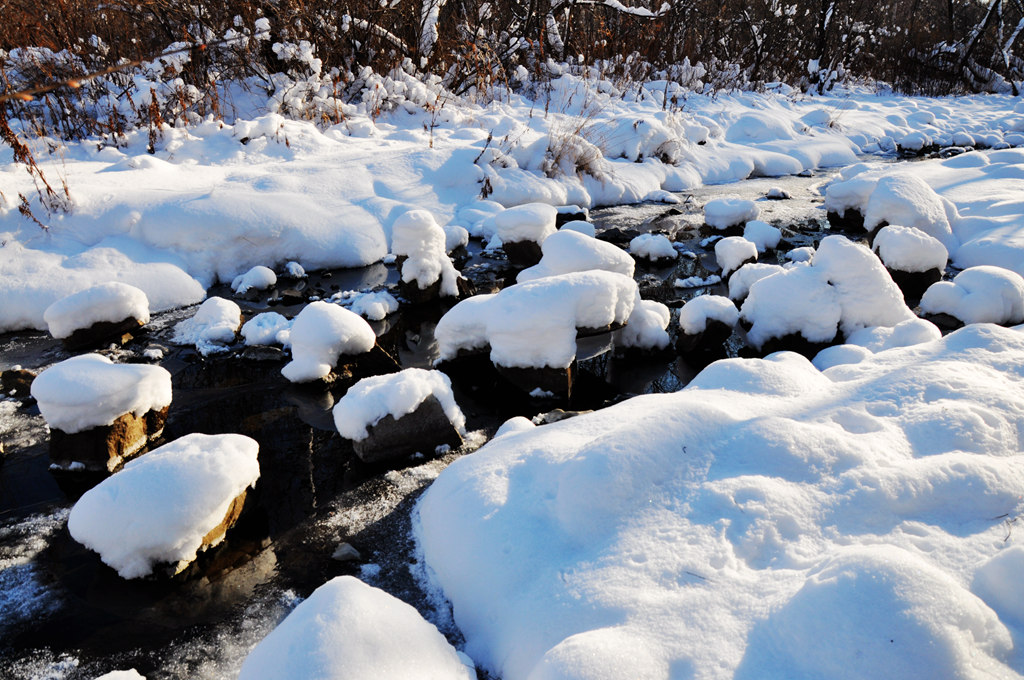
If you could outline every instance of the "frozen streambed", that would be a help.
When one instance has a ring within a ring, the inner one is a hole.
[[[242,432],[259,441],[262,474],[256,510],[221,549],[199,564],[188,579],[171,582],[125,582],[70,538],[65,527],[69,498],[81,490],[47,472],[46,429],[35,408],[0,401],[0,433],[7,452],[0,473],[0,636],[0,676],[15,678],[93,678],[111,669],[135,667],[148,678],[234,678],[246,654],[300,598],[337,575],[354,575],[411,603],[458,644],[462,639],[443,602],[422,587],[410,516],[415,500],[450,462],[476,447],[510,416],[534,416],[556,408],[597,409],[634,394],[677,392],[701,369],[673,355],[626,362],[609,354],[607,337],[582,341],[578,353],[583,385],[572,404],[542,398],[510,400],[483,390],[456,390],[471,433],[466,449],[419,460],[393,471],[362,465],[334,431],[329,410],[341,392],[315,394],[292,386],[279,375],[284,356],[276,349],[254,348],[202,359],[195,350],[171,345],[174,325],[193,310],[156,314],[147,334],[125,349],[138,361],[146,349],[161,348],[160,364],[172,372],[175,396],[164,435],[168,441],[190,432]],[[790,194],[788,201],[760,201],[761,219],[784,224],[783,236],[794,248],[820,240],[825,222],[819,189],[829,175],[752,180],[681,193],[679,205],[652,204],[604,209],[590,215],[600,231],[621,230],[623,238],[650,231],[668,232],[696,256],[663,267],[639,266],[636,275],[642,290],[676,309],[699,292],[724,292],[724,284],[679,289],[672,281],[690,277],[706,278],[716,271],[714,249],[701,249],[702,204],[723,194],[761,200],[774,187]],[[238,300],[247,314],[273,310],[295,312],[310,293],[326,297],[334,292],[397,285],[398,273],[394,266],[376,265],[365,269],[314,274],[297,289],[281,285],[271,293],[244,295]],[[404,309],[373,325],[379,341],[406,367],[430,367],[439,352],[432,335],[441,311]],[[0,336],[0,368],[45,366],[68,356],[59,344],[40,333]],[[506,284],[502,261],[483,256],[475,244],[459,268],[483,290]],[[330,559],[341,543],[353,545],[359,556],[346,562]],[[728,351],[734,356],[743,350],[742,336],[734,337]],[[227,286],[209,293],[231,297]]]

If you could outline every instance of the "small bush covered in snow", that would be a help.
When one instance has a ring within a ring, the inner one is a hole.
[[[98,354],[86,354],[71,358],[53,365],[41,373],[32,383],[31,394],[37,400],[40,411],[50,427],[73,433],[99,426],[110,425],[119,417],[127,413],[140,417],[151,410],[159,410],[169,405],[172,399],[171,375],[165,368],[143,364],[114,364],[108,357]]]
[[[340,306],[321,301],[309,303],[294,319],[290,335],[293,360],[282,369],[282,373],[289,381],[299,383],[312,381],[327,377],[336,365],[340,356],[362,354],[370,351],[376,343],[376,337],[371,327],[362,317]]]
[[[633,276],[635,265],[634,260],[626,253],[614,245],[573,231],[560,230],[546,238],[541,246],[543,255],[539,263],[520,272],[516,280],[521,283],[548,276],[591,270],[601,270],[614,272],[627,276]]]
[[[432,396],[438,400],[455,429],[461,434],[465,434],[465,418],[455,400],[449,378],[444,373],[416,368],[407,368],[397,373],[364,378],[350,388],[333,408],[333,419],[341,436],[357,441],[367,438],[370,428],[389,415],[396,420],[414,411],[428,398]]]
[[[149,302],[144,292],[136,287],[118,282],[110,282],[91,287],[58,300],[45,309],[43,316],[53,338],[61,339],[69,337],[77,330],[87,328],[98,322],[109,322],[114,323],[133,318],[144,324],[149,322],[150,317]]]
[[[1024,320],[1024,278],[1015,272],[995,266],[978,266],[963,270],[951,281],[940,281],[928,288],[921,301],[920,308],[925,314],[949,314],[966,324],[975,323],[1019,324]]]
[[[68,519],[68,531],[76,541],[99,553],[104,562],[118,571],[123,578],[136,578],[150,574],[158,563],[188,563],[195,559],[206,535],[224,521],[232,502],[259,479],[258,446],[253,439],[237,434],[191,434],[158,448],[131,462],[82,496],[72,509]]]

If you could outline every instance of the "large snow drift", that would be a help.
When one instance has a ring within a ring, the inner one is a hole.
[[[239,675],[239,680],[279,680],[283,678],[303,680],[469,680],[476,675],[443,636],[410,605],[351,576],[339,576],[319,587],[278,625],[247,657]]]
[[[254,485],[259,477],[258,444],[250,438],[239,434],[206,435],[190,434],[154,450],[126,464],[123,469],[84,494],[74,506],[67,522],[72,538],[100,554],[104,562],[118,571],[124,579],[149,575],[157,564],[189,562],[195,558],[205,536],[223,521],[232,502],[247,488]]]
[[[471,657],[504,680],[636,678],[1001,678],[1020,677],[1018,588],[1002,567],[1021,539],[1003,523],[1023,512],[1024,460],[1019,454],[1024,418],[1024,333],[995,326],[975,325],[929,343],[891,350],[821,372],[795,353],[778,353],[766,359],[732,359],[711,364],[682,392],[636,397],[602,411],[503,435],[447,468],[425,494],[419,507],[418,535],[426,563],[450,600]]]

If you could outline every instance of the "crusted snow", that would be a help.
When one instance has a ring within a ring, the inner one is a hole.
[[[144,364],[114,364],[108,357],[98,354],[85,354],[62,361],[47,368],[32,383],[31,394],[38,402],[40,411],[50,427],[69,433],[112,424],[117,418],[128,412],[140,417],[150,410],[159,410],[169,405],[172,399],[171,374],[161,367]]]
[[[322,301],[315,301],[306,306],[294,319],[289,336],[292,352],[292,361],[282,368],[282,373],[289,381],[298,383],[314,381],[328,376],[342,355],[356,355],[368,352],[376,345],[376,337],[373,330],[363,318],[353,312],[336,305]]]
[[[77,330],[87,328],[98,322],[118,322],[130,318],[136,319],[144,324],[149,322],[150,317],[149,302],[144,292],[136,287],[117,282],[110,282],[91,287],[74,293],[55,302],[45,309],[43,317],[52,336],[59,339],[67,338]]]
[[[68,529],[73,538],[95,552],[124,578],[137,578],[150,574],[156,565],[186,563],[194,560],[205,536],[223,521],[233,500],[258,480],[260,472],[257,458],[258,444],[250,438],[239,434],[190,434],[156,449],[126,464],[124,468],[85,493],[74,505],[68,519]]]
[[[364,378],[350,388],[334,407],[332,412],[336,428],[342,436],[359,442],[369,436],[369,429],[385,417],[390,416],[396,420],[413,412],[429,397],[437,398],[449,420],[460,433],[465,434],[465,417],[456,402],[448,376],[441,372],[416,368],[407,368],[397,373]]]

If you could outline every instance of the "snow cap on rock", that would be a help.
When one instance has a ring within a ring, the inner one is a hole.
[[[101,284],[76,292],[53,303],[45,310],[43,316],[53,338],[61,339],[69,337],[77,330],[87,328],[98,322],[108,322],[115,323],[132,317],[144,324],[149,322],[150,314],[148,299],[143,291],[133,286],[118,282],[110,282]]]
[[[948,250],[939,240],[917,228],[894,225],[889,225],[879,230],[874,239],[873,248],[888,269],[908,272],[924,272],[934,269],[944,270],[948,258]]]
[[[336,365],[340,356],[362,354],[370,351],[377,341],[374,331],[362,317],[337,305],[321,301],[308,304],[294,319],[290,335],[293,360],[282,369],[282,374],[292,382],[308,382],[328,376]]]
[[[1024,322],[1024,278],[1015,272],[995,266],[978,266],[963,270],[951,281],[939,281],[926,290],[920,304],[921,310],[927,314],[948,314],[967,324],[985,322],[1010,325]]]
[[[723,296],[711,295],[701,295],[690,300],[680,309],[679,318],[679,327],[685,334],[694,335],[701,333],[706,330],[707,320],[715,320],[729,326],[735,326],[739,318],[739,311],[731,300]]]
[[[516,280],[521,283],[548,276],[592,270],[600,270],[609,271],[632,277],[635,266],[634,259],[615,245],[572,231],[561,230],[546,238],[541,246],[543,255],[539,263],[520,272]]]
[[[448,419],[460,434],[465,434],[465,417],[456,403],[449,378],[443,372],[416,368],[407,368],[397,373],[364,378],[349,389],[333,408],[333,416],[336,428],[343,437],[357,441],[366,439],[370,428],[389,415],[396,420],[415,411],[425,400],[432,396],[440,403]]]
[[[706,223],[715,229],[723,230],[733,226],[742,225],[749,221],[756,220],[760,214],[760,210],[754,201],[737,197],[724,197],[708,201],[704,207],[704,218]]]

